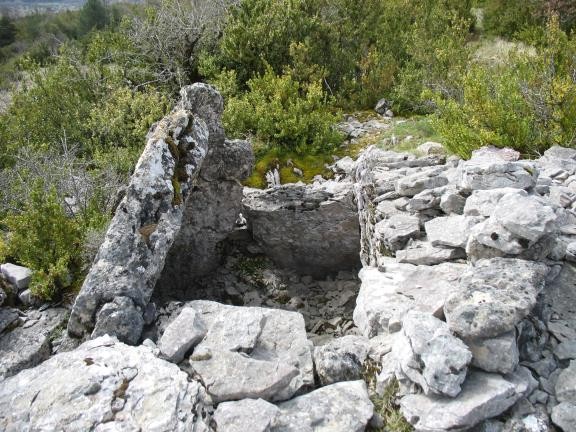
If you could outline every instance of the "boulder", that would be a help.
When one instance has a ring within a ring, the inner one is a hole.
[[[362,379],[363,366],[368,354],[370,347],[368,339],[360,336],[348,335],[331,341],[325,345],[315,347],[314,352],[314,359],[315,369],[321,384],[323,386],[342,381],[350,381]]]
[[[539,165],[546,167],[552,167],[557,170],[560,169],[572,174],[576,173],[576,149],[557,146],[552,146],[544,152],[543,156],[538,161]]]
[[[420,225],[418,217],[402,213],[390,216],[390,218],[383,220],[377,223],[374,230],[374,234],[377,240],[381,243],[383,247],[393,252],[403,248],[409,240],[420,236]]]
[[[0,335],[0,379],[12,376],[23,370],[36,366],[51,356],[51,339],[57,329],[62,327],[65,323],[68,311],[63,308],[50,308],[41,312],[35,311],[29,313],[27,320],[24,324],[10,331]]]
[[[209,400],[201,384],[191,379],[175,365],[159,359],[146,346],[130,347],[119,342],[114,338],[106,336],[85,343],[73,351],[58,354],[36,367],[22,372],[4,381],[0,387],[0,429],[6,431],[41,430],[90,430],[193,431],[207,431],[209,426],[205,422]]]
[[[242,307],[230,306],[208,301],[193,301],[186,306],[196,311],[201,321],[205,323],[207,331],[205,338],[195,347],[190,359],[190,365],[206,386],[208,392],[217,403],[230,400],[237,400],[247,398],[260,398],[271,401],[287,400],[297,392],[310,388],[314,384],[312,354],[312,347],[306,336],[304,320],[300,313],[253,307]]]
[[[391,102],[384,98],[383,98],[377,101],[374,109],[377,113],[381,115],[385,115],[386,111],[390,110],[392,106]]]
[[[492,338],[488,338],[466,339],[465,342],[473,356],[472,365],[487,372],[496,372],[504,374],[513,372],[519,364],[519,353],[517,344],[515,331],[511,331],[502,335]]]
[[[453,292],[447,300],[444,309],[447,322],[453,332],[464,338],[492,338],[513,330],[516,324],[522,320],[535,306],[537,297],[544,285],[544,280],[549,268],[543,264],[515,259],[503,258],[495,258],[487,260],[481,260],[462,275],[458,289]]]
[[[437,142],[427,141],[417,147],[416,151],[424,155],[446,155],[446,150],[443,145]]]
[[[207,330],[197,311],[186,306],[179,314],[167,327],[159,340],[158,347],[165,358],[171,362],[178,363],[183,360],[187,352],[200,342],[206,334]]]
[[[310,393],[277,405],[261,400],[246,399],[238,401],[220,403],[213,418],[219,432],[265,432],[269,431],[280,432],[359,432],[364,431],[373,414],[373,406],[369,398],[366,386],[363,381],[350,381],[334,384],[318,389]]]
[[[467,367],[472,358],[472,354],[461,340],[452,335],[446,323],[429,314],[410,310],[403,318],[401,335],[393,347],[393,351],[398,363],[399,378],[407,378],[421,387],[425,394],[436,394],[454,397],[459,394],[467,373]]]
[[[484,219],[476,217],[470,217],[459,215],[452,215],[450,216],[434,218],[424,224],[428,241],[434,246],[444,246],[458,248],[463,248],[465,247],[472,228]]]
[[[504,376],[477,371],[472,371],[468,376],[459,395],[455,398],[418,394],[405,396],[400,402],[402,414],[418,431],[427,432],[436,432],[445,430],[456,431],[462,431],[476,425],[485,420],[496,416],[504,412],[521,398],[531,392],[537,384],[527,369],[521,367],[512,374]]]
[[[0,265],[0,271],[6,280],[10,283],[15,286],[18,291],[25,290],[28,286],[30,282],[32,275],[32,270],[22,266],[15,265],[10,263]]]
[[[364,336],[373,337],[382,333],[392,333],[400,330],[402,317],[410,310],[417,310],[429,313],[439,317],[443,314],[442,310],[446,299],[458,288],[458,281],[460,276],[466,268],[466,264],[446,263],[435,266],[416,266],[408,264],[399,264],[392,258],[383,258],[381,269],[365,266],[360,272],[361,286],[353,316],[355,323]]]
[[[360,236],[357,209],[353,199],[352,183],[327,181],[320,184],[305,185],[301,184],[290,184],[267,190],[245,189],[243,203],[248,224],[255,240],[272,260],[279,266],[295,270],[300,273],[319,276],[345,269],[352,269],[359,265],[360,243]]]

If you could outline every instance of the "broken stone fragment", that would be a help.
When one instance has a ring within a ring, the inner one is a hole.
[[[342,381],[351,381],[361,379],[362,377],[363,366],[368,354],[370,348],[368,339],[360,336],[349,335],[334,340],[322,346],[315,347],[314,352],[314,359],[315,369],[322,385],[327,385]]]
[[[398,363],[398,372],[401,378],[407,378],[421,387],[425,394],[436,394],[454,397],[459,394],[467,373],[467,367],[472,358],[472,354],[463,342],[451,334],[447,324],[429,314],[410,310],[403,318],[401,336],[397,339],[393,348],[393,352]]]
[[[158,347],[163,355],[171,362],[178,363],[184,359],[186,353],[202,340],[206,334],[207,330],[198,313],[192,308],[185,307],[180,313],[167,327],[159,340]]]
[[[9,263],[0,265],[0,271],[6,280],[10,283],[15,286],[18,291],[25,290],[28,286],[30,282],[32,275],[32,270],[25,267]]]
[[[515,331],[511,331],[502,335],[493,338],[481,339],[466,339],[465,342],[471,351],[473,356],[472,364],[480,369],[489,372],[497,372],[505,374],[513,372],[519,364],[519,353],[517,344]]]

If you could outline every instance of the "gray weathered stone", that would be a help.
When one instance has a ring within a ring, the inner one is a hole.
[[[522,190],[508,187],[509,188],[505,188],[482,190],[476,190],[472,191],[471,195],[466,199],[466,203],[464,207],[464,214],[468,216],[480,216],[489,217],[494,211],[497,208],[499,200],[505,195],[510,194],[522,194]]]
[[[563,342],[562,342],[555,347],[554,353],[559,360],[576,360],[576,340],[568,340]]]
[[[353,316],[355,324],[366,337],[373,337],[379,334],[399,331],[401,327],[401,318],[410,310],[417,310],[440,316],[446,299],[451,293],[457,289],[459,278],[466,268],[465,264],[445,263],[435,266],[415,266],[408,264],[399,264],[392,258],[385,258],[380,272],[377,268],[365,267],[360,271],[361,286]]]
[[[201,384],[190,379],[174,365],[159,359],[145,346],[131,347],[120,343],[115,339],[106,336],[85,343],[74,351],[58,354],[40,365],[5,380],[0,387],[0,429],[9,432],[32,430],[160,431],[208,431],[205,409],[209,401]]]
[[[186,306],[179,314],[167,327],[159,340],[158,347],[163,355],[171,362],[178,363],[184,359],[186,353],[204,338],[207,332],[205,325],[202,321],[197,311]]]
[[[314,359],[315,369],[322,385],[328,385],[336,382],[358,380],[362,378],[363,365],[367,357],[370,348],[368,339],[360,336],[350,335],[335,339],[325,345],[315,347],[314,352]]]
[[[563,369],[558,378],[555,388],[555,394],[558,401],[563,402],[568,402],[576,405],[576,360],[572,360],[567,368]]]
[[[467,200],[466,197],[462,196],[457,189],[453,188],[447,188],[445,192],[442,195],[440,201],[440,207],[444,213],[449,214],[463,214],[465,205]]]
[[[511,331],[502,335],[493,338],[481,339],[466,339],[465,341],[473,355],[472,364],[480,369],[489,372],[496,372],[505,374],[513,372],[519,364],[519,353],[517,344],[515,331]]]
[[[514,373],[503,377],[499,375],[476,371],[471,372],[464,383],[461,393],[455,398],[437,396],[409,395],[402,398],[400,403],[402,412],[406,418],[418,431],[427,432],[436,432],[444,430],[457,431],[465,430],[485,420],[496,416],[504,412],[523,396],[531,392],[536,384],[529,371],[521,367]]]
[[[339,432],[363,432],[374,413],[373,405],[369,398],[366,384],[362,381],[349,381],[330,385],[278,405],[280,413],[273,431],[278,432],[318,432],[322,431]]]
[[[407,247],[408,248],[396,251],[396,258],[397,262],[418,265],[434,265],[458,259],[466,258],[466,254],[464,250],[460,248],[450,248],[434,247],[428,242],[415,242]]]
[[[402,178],[396,182],[395,191],[402,196],[413,196],[427,189],[431,189],[444,186],[448,183],[448,179],[442,174],[442,170],[438,168],[433,168],[428,170],[417,172]]]
[[[428,241],[434,246],[445,246],[457,248],[463,248],[465,247],[472,228],[483,220],[477,217],[471,217],[459,215],[452,215],[450,216],[435,218],[425,223],[425,228]]]
[[[19,315],[18,310],[9,307],[0,308],[0,334],[6,330],[17,325],[19,320]]]
[[[523,161],[513,162],[493,157],[490,155],[479,155],[459,164],[459,187],[465,190],[493,189],[509,187],[520,189],[528,189],[534,186],[538,177],[538,171],[534,163]]]
[[[26,323],[0,336],[0,381],[4,378],[12,376],[25,369],[33,367],[45,360],[51,355],[51,337],[54,331],[65,323],[67,313],[66,309],[60,308],[51,308],[41,312],[34,311],[30,313]]]
[[[428,141],[416,147],[416,151],[422,154],[427,155],[442,155],[446,154],[446,150],[442,144],[437,142]]]
[[[307,185],[297,184],[290,184],[269,190],[246,189],[243,203],[246,216],[254,238],[273,261],[280,266],[296,270],[300,273],[321,276],[327,273],[353,268],[359,264],[360,238],[357,210],[353,200],[352,183],[327,181],[320,184]]]
[[[418,238],[420,235],[420,226],[418,218],[404,213],[392,215],[389,219],[383,220],[377,223],[375,227],[374,234],[377,241],[380,241],[383,247],[393,252],[403,248],[409,239]]]
[[[194,301],[186,305],[196,311],[208,330],[203,342],[196,346],[190,360],[191,366],[202,379],[208,391],[216,402],[249,398],[260,398],[272,401],[285,400],[291,397],[297,392],[311,387],[314,383],[311,344],[307,339],[303,317],[298,313],[262,308],[229,306],[207,301]]]
[[[0,271],[4,277],[7,281],[15,286],[18,291],[23,290],[27,288],[30,282],[32,275],[32,271],[28,268],[16,265],[9,263],[0,265]]]
[[[544,292],[543,304],[546,305],[546,316],[554,316],[554,320],[547,321],[547,329],[551,333],[561,342],[571,341],[576,340],[576,311],[574,307],[576,303],[576,286],[573,281],[576,280],[576,265],[571,263],[566,263],[562,268],[559,274],[553,281],[548,283]]]
[[[553,422],[558,426],[565,432],[572,432],[576,431],[576,404],[567,402],[562,402],[553,408],[551,417]]]
[[[411,311],[403,317],[401,336],[397,340],[393,348],[394,355],[398,362],[400,378],[404,376],[421,387],[425,394],[435,394],[453,397],[457,396],[466,377],[468,366],[473,356],[462,341],[451,334],[447,324],[427,313]]]
[[[225,402],[219,404],[214,414],[213,419],[219,432],[270,432],[274,427],[276,420],[280,413],[279,408],[272,404],[261,399],[244,399],[239,401]]]
[[[462,275],[459,288],[448,298],[444,307],[444,312],[448,323],[452,331],[465,338],[486,338],[495,337],[509,331],[532,310],[536,303],[536,299],[544,285],[544,280],[549,268],[543,264],[515,259],[497,258],[488,260],[482,260]]]

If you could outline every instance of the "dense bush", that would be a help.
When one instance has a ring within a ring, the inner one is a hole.
[[[559,28],[558,21],[552,19],[545,32],[546,44],[533,56],[512,53],[508,63],[495,65],[481,64],[472,65],[462,78],[462,94],[458,97],[437,97],[439,108],[436,127],[445,138],[445,143],[450,151],[467,158],[473,150],[484,145],[509,146],[518,150],[526,156],[534,156],[555,144],[576,148],[576,38],[570,38]]]
[[[273,144],[287,150],[294,150],[298,153],[308,152],[315,153],[331,148],[342,139],[333,127],[338,117],[329,111],[327,104],[328,98],[318,83],[300,83],[289,74],[277,75],[269,67],[262,76],[255,77],[248,81],[248,92],[228,100],[228,106],[223,119],[227,130],[233,134],[250,133],[267,148]]]
[[[82,238],[82,232],[78,223],[67,216],[54,190],[47,192],[38,184],[34,189],[22,213],[11,215],[5,218],[4,223],[9,231],[9,240],[4,253],[19,263],[32,269],[33,273],[30,289],[34,295],[46,300],[53,300],[62,294],[65,289],[71,288],[75,280],[75,273],[78,269]]]

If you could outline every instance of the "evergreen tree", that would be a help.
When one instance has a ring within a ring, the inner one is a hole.
[[[9,15],[3,14],[0,20],[0,47],[3,47],[9,45],[15,41],[16,33],[16,29],[12,20]]]
[[[108,9],[102,0],[87,0],[80,11],[79,22],[79,34],[82,35],[86,34],[92,30],[105,28],[109,21]]]

